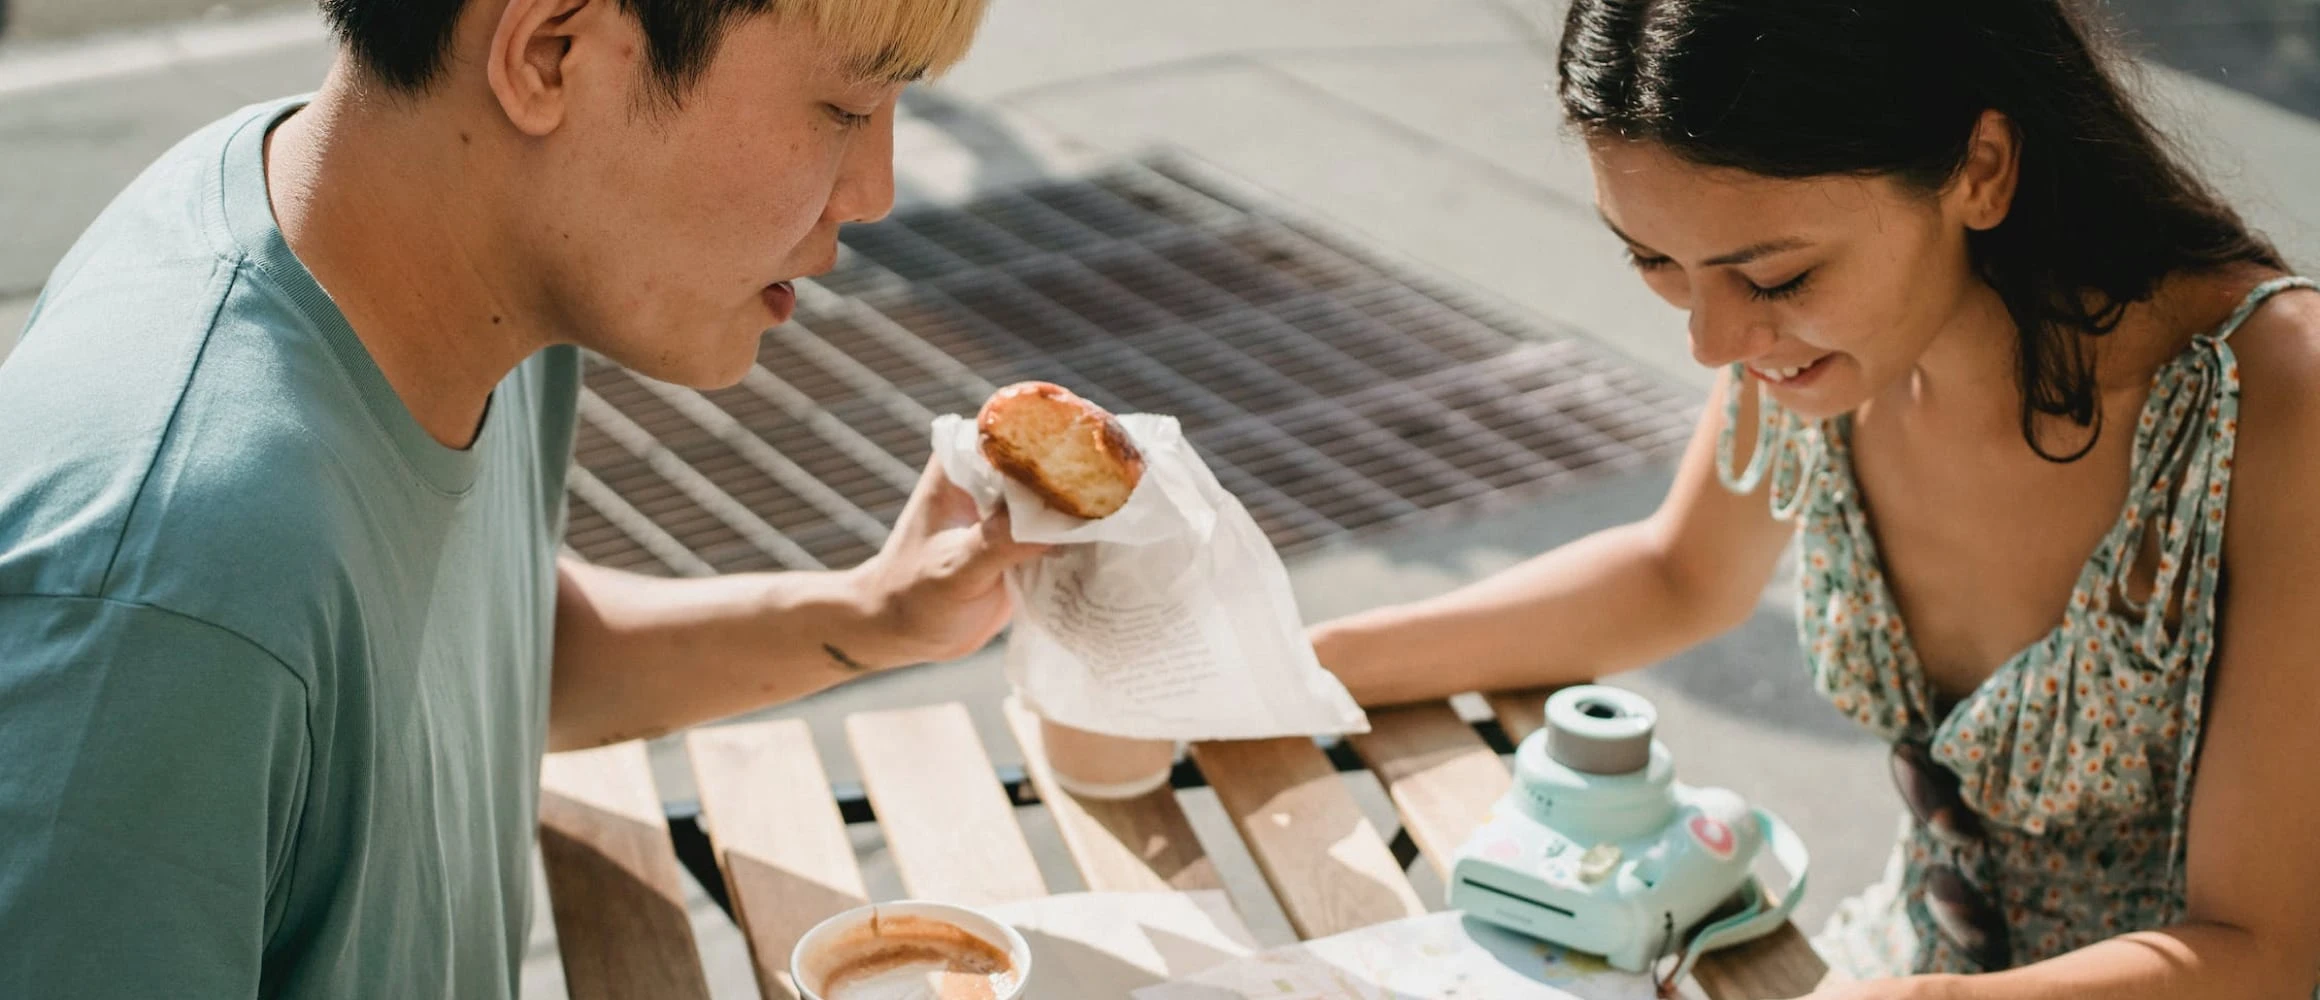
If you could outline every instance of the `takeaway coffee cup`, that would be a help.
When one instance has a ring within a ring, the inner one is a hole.
[[[1059,786],[1081,799],[1117,800],[1138,798],[1168,784],[1179,747],[1175,741],[1125,738],[1091,732],[1041,718],[1041,738],[1047,760]]]

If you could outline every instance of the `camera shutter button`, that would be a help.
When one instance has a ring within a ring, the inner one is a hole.
[[[1611,876],[1616,870],[1622,858],[1621,850],[1617,845],[1605,843],[1588,849],[1578,862],[1578,877],[1582,883],[1590,885],[1598,884]]]

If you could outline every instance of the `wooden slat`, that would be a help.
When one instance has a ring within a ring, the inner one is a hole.
[[[1004,903],[1046,896],[1047,888],[965,707],[954,703],[921,708],[858,714],[846,719],[849,741],[860,764],[863,780],[907,890],[916,897],[973,906]]]
[[[1711,1000],[1788,1000],[1812,993],[1824,984],[1844,981],[1833,975],[1806,938],[1792,923],[1767,937],[1703,956],[1695,968],[1694,978]]]
[[[1352,746],[1388,791],[1413,841],[1438,875],[1447,881],[1456,851],[1481,824],[1512,781],[1507,767],[1473,729],[1446,702],[1371,711],[1371,733],[1351,737]]]
[[[1195,744],[1194,757],[1275,893],[1294,930],[1301,938],[1312,939],[1426,912],[1388,848],[1320,749],[1308,738]]]
[[[645,997],[705,1000],[710,994],[685,906],[682,878],[643,743],[632,742],[599,749],[550,755],[542,763],[540,815],[540,843],[568,990],[573,1000],[616,1000]]]
[[[1517,744],[1534,732],[1543,727],[1544,704],[1557,688],[1534,689],[1492,693],[1485,696],[1491,710],[1509,739]]]
[[[786,1000],[799,995],[788,977],[788,961],[798,939],[824,918],[866,902],[868,895],[843,821],[807,724],[796,719],[701,728],[688,733],[687,746],[706,823],[739,923],[747,939],[761,995],[770,1000]]]
[[[1792,924],[1760,940],[1702,956],[1694,971],[1696,980],[1711,1000],[1784,1000],[1809,994],[1831,977],[1828,969],[1805,937]],[[1518,742],[1543,726],[1544,703],[1551,690],[1541,689],[1488,695],[1489,706],[1510,738]]]
[[[1090,892],[1188,891],[1223,888],[1222,880],[1197,839],[1172,788],[1165,786],[1137,799],[1122,801],[1081,800],[1057,786],[1043,748],[1039,718],[1011,696],[1004,705],[1010,728],[1023,749],[1030,778],[1048,808]]]

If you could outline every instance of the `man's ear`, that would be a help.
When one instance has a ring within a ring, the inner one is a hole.
[[[575,41],[581,32],[595,26],[587,22],[604,16],[613,5],[607,0],[508,0],[498,18],[486,56],[486,79],[503,111],[518,130],[534,137],[551,134],[564,121],[570,97],[567,75],[573,63]]]

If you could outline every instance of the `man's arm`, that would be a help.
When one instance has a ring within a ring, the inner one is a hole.
[[[682,581],[642,577],[567,560],[560,567],[549,749],[576,749],[653,736],[795,698],[880,670],[966,655],[981,647],[1005,624],[1011,609],[1002,579],[1003,571],[1043,552],[1043,547],[1014,543],[1005,513],[980,521],[972,501],[931,464],[881,552],[863,566],[848,571],[745,574]]]
[[[276,658],[231,633],[163,610],[85,597],[0,596],[0,996],[127,1000],[151,997],[254,997],[260,989],[271,896],[287,878],[310,759],[304,683]]]

